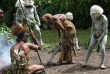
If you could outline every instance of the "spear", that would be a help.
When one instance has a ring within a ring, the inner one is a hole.
[[[24,11],[25,11],[22,6],[21,1],[19,0],[23,13],[25,20],[26,18],[26,16]],[[36,51],[38,55],[41,65],[42,65],[42,62],[38,51]],[[26,22],[26,24],[29,29],[30,31],[31,29],[31,28],[28,22],[27,24]],[[27,20],[25,21],[27,22]],[[30,35],[30,37],[31,37],[31,36]]]

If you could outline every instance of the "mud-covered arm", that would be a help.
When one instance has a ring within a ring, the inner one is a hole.
[[[26,16],[26,21],[32,24],[34,24],[34,22],[28,18]]]
[[[39,24],[38,24],[40,27],[41,23],[39,17],[37,13],[36,7],[34,5],[34,12],[35,18]]]
[[[23,6],[24,14],[23,18],[24,18],[25,21],[31,23],[29,24],[34,24],[33,20],[29,20],[31,19],[26,17],[29,15],[26,14],[26,10],[25,6]]]
[[[104,18],[103,23],[103,32],[99,38],[98,41],[101,41],[108,32],[108,22],[107,18]]]
[[[19,18],[20,15],[18,15],[18,10],[17,8],[16,14],[16,18],[15,19],[16,25],[20,25],[21,26],[20,22],[18,21],[22,18]],[[22,14],[21,13],[21,15],[22,15]]]
[[[92,21],[91,33],[91,37],[94,32],[95,28],[95,24],[93,20]]]

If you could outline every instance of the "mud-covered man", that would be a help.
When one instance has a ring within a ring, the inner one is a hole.
[[[24,4],[23,8],[25,12],[26,17],[25,20],[29,23],[32,28],[34,28],[38,35],[39,41],[41,45],[43,45],[42,38],[41,38],[40,25],[41,25],[39,17],[37,13],[36,6],[34,6],[34,1],[32,0],[24,0]],[[37,24],[37,22],[38,22],[38,23]]]
[[[86,55],[85,61],[83,66],[84,68],[87,64],[87,62],[90,56],[93,49],[94,49],[95,45],[98,45],[99,46],[100,54],[101,62],[100,67],[101,69],[105,69],[106,68],[104,64],[105,50],[106,45],[107,41],[108,26],[108,21],[107,17],[103,14],[104,10],[99,6],[97,5],[93,5],[90,9],[90,14],[92,21],[91,33],[90,40],[90,45],[89,43],[88,51]]]
[[[24,19],[23,21],[24,17],[22,9],[21,5],[22,7],[24,3],[24,1],[23,0],[17,0],[17,1],[15,5],[16,9],[17,7],[16,13],[16,17],[15,21],[17,25],[22,26],[24,25]]]

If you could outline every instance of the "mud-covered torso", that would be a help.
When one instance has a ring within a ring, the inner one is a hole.
[[[16,14],[16,20],[21,21],[23,21],[23,13],[21,9],[19,8],[18,7]]]
[[[31,20],[35,20],[34,15],[34,7],[30,6],[31,7],[24,7],[25,11],[26,17]]]
[[[95,33],[98,38],[103,32],[106,25],[105,23],[104,25],[103,19],[104,21],[104,16],[102,16],[98,19],[93,19],[93,21],[95,25],[95,28],[94,35]]]

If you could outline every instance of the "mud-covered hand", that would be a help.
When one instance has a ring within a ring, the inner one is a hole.
[[[101,41],[100,37],[97,42],[98,45],[100,45]]]
[[[26,17],[26,21],[30,23],[30,24],[34,24],[35,23],[31,20],[27,18]]]

